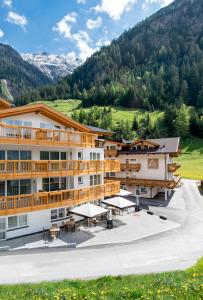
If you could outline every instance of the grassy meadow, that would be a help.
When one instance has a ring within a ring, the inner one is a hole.
[[[86,281],[76,280],[66,280],[59,282],[45,282],[37,284],[4,285],[0,285],[0,299],[3,300],[80,300],[124,300],[137,299],[154,300],[158,299],[165,300],[198,300],[203,299],[203,258],[193,267],[185,271],[181,271],[155,274],[145,275],[135,275],[111,277],[103,277],[99,279]]]
[[[181,142],[182,151],[182,155],[175,160],[181,164],[181,169],[178,170],[178,172],[182,177],[194,179],[203,180],[203,140],[196,137],[191,136]],[[57,100],[52,102],[46,101],[42,102],[65,114],[70,117],[74,110],[79,110],[81,102],[80,100]],[[132,122],[136,112],[138,119],[139,121],[143,115],[147,113],[142,110],[134,109],[127,109],[119,107],[112,107],[113,123],[121,120],[128,120]],[[163,115],[163,112],[155,111],[150,114],[152,122],[154,122]],[[87,111],[90,108],[86,108]]]

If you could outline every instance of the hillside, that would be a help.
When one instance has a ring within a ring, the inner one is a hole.
[[[182,155],[176,159],[182,166],[179,172],[184,178],[199,179],[203,180],[203,139],[198,138],[191,135],[187,138],[181,140]],[[120,107],[112,107],[112,114],[113,124],[117,123],[122,120],[123,121],[128,121],[132,124],[135,113],[140,124],[141,119],[145,116],[147,112],[139,109],[124,109]],[[65,114],[68,116],[71,116],[73,112],[79,112],[81,105],[81,100],[66,100],[68,101],[61,100],[51,101],[44,101],[42,102]],[[163,116],[163,112],[159,111],[155,111],[150,113],[150,118],[154,124],[159,118],[160,120]],[[89,111],[91,109],[86,107],[85,111]]]
[[[30,88],[35,88],[41,85],[47,84],[53,82],[36,67],[23,60],[18,52],[11,47],[7,45],[0,43],[0,81],[1,79],[0,88],[1,96],[12,98],[7,94],[11,93],[11,96],[17,97],[22,90]],[[3,93],[7,90],[5,94]]]
[[[62,99],[73,98],[84,99],[83,105],[89,106],[93,104],[104,105],[112,104],[121,105],[125,107],[142,108],[149,109],[153,107],[163,109],[166,104],[174,104],[179,107],[183,103],[199,108],[203,107],[203,1],[195,0],[176,0],[170,5],[162,9],[150,17],[124,33],[107,47],[103,47],[100,51],[94,54],[70,76],[68,76],[62,80],[55,86],[37,91],[36,94],[32,94],[32,100],[42,99],[51,100],[58,98]],[[28,97],[24,97],[28,101]]]

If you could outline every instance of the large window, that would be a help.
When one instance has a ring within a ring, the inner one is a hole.
[[[30,121],[17,120],[11,119],[6,119],[5,122],[6,124],[11,125],[19,126],[32,127],[32,122]]]
[[[0,196],[5,196],[5,181],[0,181]]]
[[[92,152],[90,154],[90,160],[100,160],[100,153]]]
[[[31,160],[32,158],[31,151],[24,151],[12,150],[8,150],[7,153],[7,159],[10,160]]]
[[[24,215],[14,216],[8,217],[8,229],[14,229],[23,227],[28,226],[28,219],[26,214]]]
[[[7,183],[7,195],[9,196],[23,194],[31,194],[31,179],[24,179],[20,180],[8,180]]]
[[[67,178],[65,177],[60,177],[62,178],[57,177],[54,177],[50,178],[43,178],[42,181],[42,187],[43,191],[48,191],[46,192],[53,191],[62,190],[66,190],[67,182]]]
[[[90,186],[99,185],[101,184],[101,176],[99,175],[90,175]]]
[[[0,160],[5,160],[5,151],[4,150],[0,150]]]
[[[52,152],[46,151],[40,151],[40,160],[57,160],[61,159],[62,160],[66,160],[66,152],[62,152],[50,151]]]

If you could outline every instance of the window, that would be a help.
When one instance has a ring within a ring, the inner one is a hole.
[[[8,229],[12,229],[19,228],[23,227],[28,226],[28,220],[27,215],[21,215],[17,216],[14,216],[8,217]]]
[[[23,160],[31,160],[32,159],[31,156],[31,151],[20,151],[20,159]]]
[[[78,184],[83,184],[83,178],[84,177],[80,176],[78,178]]]
[[[140,187],[140,193],[145,194],[148,192],[148,188],[146,187]]]
[[[115,177],[116,173],[115,175],[115,172],[110,172],[110,177]]]
[[[83,156],[82,154],[84,154],[82,152],[78,152],[78,160],[82,160]]]
[[[59,160],[59,152],[50,152],[50,160]]]
[[[159,160],[157,159],[148,159],[148,168],[151,169],[159,169]]]
[[[42,181],[42,187],[43,191],[48,191],[46,192],[52,191],[56,191],[61,189],[62,190],[66,190],[67,182],[67,178],[65,177],[60,177],[62,178],[56,177],[52,177],[54,178],[43,178]]]
[[[91,175],[90,178],[90,186],[99,185],[101,184],[101,176],[99,175]]]
[[[61,160],[66,160],[66,152],[61,152]]]
[[[0,196],[5,196],[5,181],[0,181]]]
[[[6,124],[11,125],[19,126],[32,127],[32,122],[30,121],[16,120],[10,119],[6,119],[5,122]]]
[[[8,180],[7,183],[7,195],[9,196],[23,194],[31,194],[31,179],[24,179],[20,180]]]
[[[42,122],[40,124],[40,128],[49,129],[53,129],[54,127],[54,125],[50,123],[46,123]]]
[[[49,152],[47,151],[40,151],[40,160],[49,160]]]
[[[97,160],[100,160],[100,153],[97,153]]]
[[[90,160],[100,160],[100,153],[91,152],[90,155]]]
[[[55,209],[51,210],[51,221],[54,221],[66,218],[69,214],[69,209],[67,208],[57,208],[59,209]]]
[[[4,150],[0,150],[0,160],[5,160],[5,151]]]
[[[7,153],[7,159],[10,160],[19,160],[19,151],[17,150],[8,150]]]

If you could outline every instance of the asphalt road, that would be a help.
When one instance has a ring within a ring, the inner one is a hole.
[[[170,219],[175,221],[181,223],[180,227],[174,230],[142,240],[138,242],[124,245],[108,247],[70,250],[60,250],[48,251],[44,250],[26,253],[10,254],[1,253],[0,258],[0,283],[9,283],[34,282],[66,279],[71,278],[90,278],[108,275],[148,273],[155,272],[184,269],[194,264],[198,258],[203,255],[203,198],[200,194],[197,187],[196,182],[189,180],[184,180],[184,186],[177,190],[167,208],[152,208],[157,214],[162,213]]]

